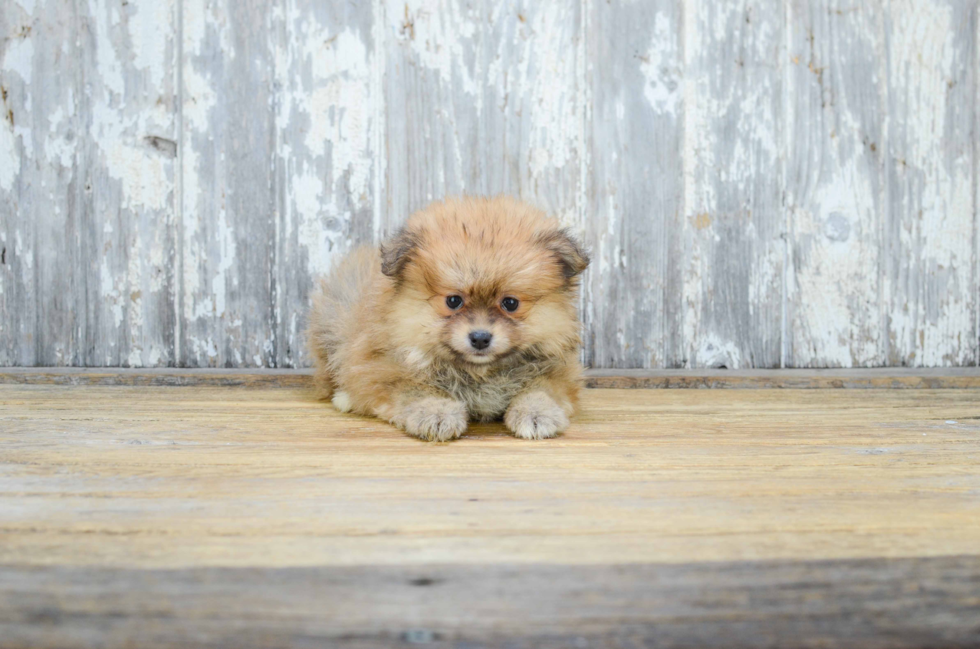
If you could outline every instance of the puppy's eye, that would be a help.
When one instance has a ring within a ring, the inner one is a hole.
[[[509,312],[513,312],[517,310],[520,304],[518,299],[511,297],[506,297],[500,302],[503,309]]]
[[[463,303],[463,298],[457,295],[451,295],[446,298],[446,304],[450,309],[455,310],[459,309]]]

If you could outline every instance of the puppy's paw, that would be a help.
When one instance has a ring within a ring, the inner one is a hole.
[[[351,399],[348,393],[344,391],[337,391],[333,393],[332,400],[333,406],[339,411],[346,414],[352,410],[352,404]]]
[[[567,428],[569,424],[568,416],[563,408],[551,397],[543,391],[534,391],[519,396],[512,401],[504,417],[505,425],[518,437],[525,439],[541,439],[553,437]]]
[[[457,438],[467,429],[468,414],[464,405],[452,399],[436,397],[426,397],[410,403],[402,408],[393,421],[409,433],[425,440],[432,441],[446,441]]]

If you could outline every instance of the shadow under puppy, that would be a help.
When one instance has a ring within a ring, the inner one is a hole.
[[[590,261],[580,245],[543,212],[508,197],[446,199],[413,214],[395,237],[381,246],[355,248],[321,283],[310,314],[309,343],[315,355],[317,393],[341,411],[378,416],[425,440],[444,441],[461,436],[470,421],[501,420],[518,437],[533,439],[552,437],[566,428],[576,406],[582,371],[579,359],[578,278]]]

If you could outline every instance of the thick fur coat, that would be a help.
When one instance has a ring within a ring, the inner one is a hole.
[[[317,390],[322,399],[330,399],[339,410],[380,417],[425,440],[444,441],[461,436],[469,421],[502,420],[519,437],[533,439],[551,437],[565,429],[576,407],[581,375],[579,360],[578,279],[590,260],[579,244],[545,214],[516,200],[502,197],[493,199],[463,198],[438,202],[412,215],[398,234],[379,249],[368,247],[354,249],[320,284],[309,319],[309,343],[315,355]]]

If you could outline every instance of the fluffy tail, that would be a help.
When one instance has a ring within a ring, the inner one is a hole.
[[[338,353],[344,341],[350,340],[356,328],[352,312],[358,300],[366,294],[375,275],[379,274],[381,261],[378,248],[370,246],[363,246],[353,250],[338,263],[327,277],[320,280],[318,289],[314,294],[307,332],[307,339],[315,361],[315,386],[318,398],[326,400],[331,398],[335,388],[334,375],[334,366],[339,364]]]

